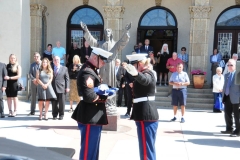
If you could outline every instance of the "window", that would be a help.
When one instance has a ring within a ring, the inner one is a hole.
[[[70,24],[75,24],[79,25],[81,21],[88,25],[103,25],[103,20],[101,16],[98,12],[91,8],[82,8],[78,10],[72,15],[70,22]]]
[[[149,11],[146,13],[145,14],[142,18],[140,24],[140,26],[176,26],[176,22],[175,19],[172,14],[168,11],[164,9],[158,8],[157,9],[153,9]]]
[[[221,14],[217,21],[216,25],[219,26],[240,26],[240,8],[234,8],[230,9]]]

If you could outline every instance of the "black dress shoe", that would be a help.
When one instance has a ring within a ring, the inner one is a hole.
[[[35,112],[30,112],[28,115],[28,116],[33,115],[35,115]]]
[[[227,130],[225,131],[221,131],[222,134],[232,134],[234,132],[231,130]]]
[[[233,133],[229,136],[232,137],[239,137],[240,135],[239,133]]]
[[[56,120],[57,118],[58,117],[53,117],[53,120]]]
[[[5,115],[3,114],[1,114],[0,118],[5,118]]]
[[[63,117],[59,117],[59,120],[63,120]]]

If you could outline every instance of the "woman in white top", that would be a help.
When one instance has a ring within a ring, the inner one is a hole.
[[[213,84],[213,91],[214,99],[213,112],[221,112],[221,110],[216,109],[215,106],[216,101],[220,93],[221,95],[222,93],[224,82],[224,76],[222,74],[222,67],[217,67],[216,70],[216,74],[212,76],[214,77],[212,78]]]

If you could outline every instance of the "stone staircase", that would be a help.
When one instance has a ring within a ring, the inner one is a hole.
[[[187,91],[187,103],[186,107],[188,108],[205,109],[212,109],[213,103],[213,98],[212,89],[209,88],[209,86],[205,85],[203,89],[196,89],[191,85],[189,85]],[[167,97],[168,91],[168,86],[157,86],[156,100],[156,105],[159,107],[172,107],[171,102],[171,98]],[[28,94],[27,96],[27,91],[20,91],[19,90],[18,95],[19,100],[28,101],[29,99]],[[4,99],[6,99],[6,97],[4,94]],[[67,98],[68,100],[68,96],[67,94]],[[124,103],[125,102],[121,103],[124,104]]]
[[[187,102],[186,107],[188,108],[207,109],[212,109],[213,103],[213,96],[212,89],[210,89],[206,84],[203,89],[196,89],[191,85],[189,85],[187,91]],[[157,86],[156,100],[156,104],[157,106],[166,107],[172,107],[171,102],[171,98],[167,97],[168,91],[168,86]]]

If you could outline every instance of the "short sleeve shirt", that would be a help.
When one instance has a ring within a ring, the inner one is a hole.
[[[169,71],[172,72],[172,73],[177,71],[177,69],[176,69],[178,64],[183,62],[182,61],[180,58],[178,58],[174,60],[173,58],[170,58],[167,60],[166,67],[170,66],[174,66],[174,68],[169,68]]]
[[[182,71],[181,73],[176,72],[172,73],[171,78],[170,76],[169,82],[190,82],[188,75],[186,72]],[[183,86],[177,87],[173,85],[173,88],[187,88],[187,86]]]
[[[52,55],[55,56],[61,57],[60,58],[60,60],[63,56],[64,55],[66,54],[65,48],[61,47],[57,48],[59,47],[54,47],[52,51]],[[64,63],[64,60],[61,60],[60,63]]]

